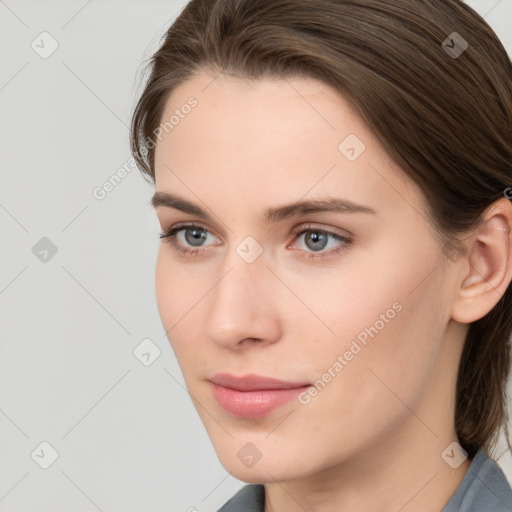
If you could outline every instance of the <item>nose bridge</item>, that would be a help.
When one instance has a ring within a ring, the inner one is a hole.
[[[248,236],[229,251],[224,260],[223,264],[224,266],[222,275],[226,276],[218,283],[219,295],[231,295],[238,300],[244,298],[247,294],[250,298],[261,288],[268,288],[268,281],[272,274],[267,267],[266,254],[264,254],[263,248],[253,237]]]
[[[272,291],[271,280],[274,276],[267,267],[265,258],[261,252],[255,256],[255,244],[249,240],[239,244],[224,261],[220,278],[212,291],[211,307],[207,323],[209,337],[216,343],[226,345],[234,345],[248,338],[256,340],[273,340],[279,336],[279,324],[278,313],[275,302],[276,296]]]

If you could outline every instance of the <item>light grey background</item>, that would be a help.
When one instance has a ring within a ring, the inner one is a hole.
[[[138,93],[140,64],[157,49],[159,39],[186,2],[166,0],[0,1],[0,138],[1,142],[0,213],[2,262],[0,273],[0,512],[118,511],[215,511],[243,484],[223,470],[188,395],[159,318],[154,297],[154,267],[160,227],[148,203],[152,189],[134,168],[102,201],[95,198],[92,193],[129,160],[128,125]],[[489,22],[512,54],[512,0],[469,1]],[[148,337],[161,354],[149,367],[135,357],[133,350]],[[512,456],[506,452],[498,461],[512,482]],[[40,443],[47,442],[58,452],[58,458],[45,470],[39,465],[51,462],[51,449]],[[54,39],[59,48],[46,59],[39,55],[50,50]],[[47,237],[58,250],[54,256],[48,247]]]

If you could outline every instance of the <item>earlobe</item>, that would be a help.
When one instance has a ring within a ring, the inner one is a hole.
[[[501,199],[492,205],[488,210],[482,221],[470,239],[467,255],[460,263],[464,265],[465,272],[461,277],[452,311],[452,319],[462,323],[471,323],[485,316],[499,301],[507,289],[512,279],[512,240],[511,236],[512,220],[512,203],[505,199]]]

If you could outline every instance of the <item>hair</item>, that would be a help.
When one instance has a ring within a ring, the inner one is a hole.
[[[346,99],[376,136],[392,159],[422,190],[427,201],[428,218],[446,244],[460,249],[460,237],[476,227],[487,210],[512,185],[512,63],[498,37],[480,15],[459,0],[234,0],[192,0],[187,4],[162,38],[161,45],[150,59],[145,70],[149,76],[133,113],[130,130],[130,147],[135,160],[146,179],[154,181],[154,138],[160,125],[166,102],[174,89],[201,72],[224,73],[245,79],[300,77],[317,79],[330,86]],[[510,284],[496,306],[484,317],[470,324],[457,375],[455,413],[455,427],[459,442],[471,459],[481,447],[488,453],[495,447],[502,427],[508,447],[512,450],[508,429],[507,386],[511,363],[512,289]],[[449,52],[456,43],[462,51],[461,36],[469,45],[460,55]]]

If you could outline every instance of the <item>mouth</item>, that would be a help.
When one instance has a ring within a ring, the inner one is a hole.
[[[224,373],[218,373],[209,379],[213,395],[220,406],[231,415],[241,418],[256,418],[266,416],[274,410],[297,397],[302,392],[312,385],[304,382],[292,382],[251,374],[240,377]]]

